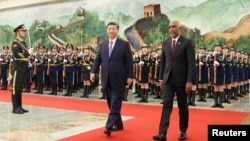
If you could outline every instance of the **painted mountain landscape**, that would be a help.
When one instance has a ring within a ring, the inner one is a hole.
[[[21,1],[13,0],[2,0],[0,3],[0,15],[1,19],[0,26],[0,48],[5,45],[10,45],[14,38],[13,28],[21,24],[25,24],[28,29],[28,36],[25,41],[35,48],[40,44],[44,44],[47,48],[54,44],[64,47],[66,43],[71,43],[79,47],[89,45],[98,50],[98,44],[103,40],[107,38],[106,33],[106,24],[111,21],[119,22],[120,28],[119,35],[130,43],[132,49],[139,49],[140,45],[145,43],[150,45],[150,47],[155,48],[161,46],[162,41],[169,37],[168,28],[169,21],[174,20],[179,20],[182,24],[182,35],[192,39],[196,47],[204,45],[208,48],[212,48],[215,42],[221,42],[224,44],[244,51],[250,54],[250,48],[248,47],[250,43],[250,15],[249,10],[250,4],[250,0],[177,0],[174,2],[163,0],[136,0],[132,1],[122,0],[103,0],[99,2],[88,0],[36,0],[38,1],[26,0]]]

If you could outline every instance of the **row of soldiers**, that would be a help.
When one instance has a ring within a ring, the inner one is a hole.
[[[81,50],[71,44],[67,44],[66,48],[60,47],[60,48],[55,44],[46,50],[44,45],[39,45],[36,51],[30,55],[30,59],[29,66],[24,84],[24,92],[31,92],[31,86],[34,81],[36,91],[35,93],[39,94],[43,94],[44,87],[45,89],[51,91],[49,94],[52,95],[57,95],[57,91],[62,92],[65,87],[67,92],[62,96],[72,96],[72,93],[77,92],[80,88],[84,89],[82,97],[88,98],[91,92],[98,84],[99,79],[97,78],[95,82],[90,82],[90,71],[96,52],[94,52],[91,46],[85,47]],[[0,64],[1,70],[0,74],[2,82],[2,90],[6,90],[8,85],[11,79],[8,80],[8,75],[11,76],[11,68],[13,60],[12,56],[9,52],[9,46],[4,46],[1,53],[0,60]]]
[[[249,71],[250,67],[249,62],[248,55],[244,52],[228,47],[216,42],[213,49],[208,50],[203,46],[200,47],[198,52],[195,57],[196,58],[192,92],[188,97],[188,104],[195,107],[196,95],[198,95],[198,102],[206,102],[206,98],[214,98],[214,105],[211,107],[218,107],[223,108],[222,103],[230,103],[230,100],[237,100],[237,97],[241,97],[249,91],[249,79],[250,75]],[[45,86],[47,90],[51,90],[50,95],[57,95],[57,91],[62,92],[64,86],[66,89],[64,96],[72,96],[72,94],[81,88],[83,88],[83,95],[80,97],[89,97],[90,92],[99,84],[99,78],[97,74],[96,82],[91,82],[89,79],[90,70],[96,53],[92,51],[90,45],[80,50],[71,44],[67,44],[65,48],[53,45],[46,51],[44,45],[40,45],[35,53],[30,56],[30,63],[25,83],[24,81],[25,92],[30,92],[31,85],[34,81],[36,92],[42,94]],[[135,92],[132,94],[137,94],[134,98],[140,98],[139,102],[143,102],[147,103],[149,94],[154,95],[154,99],[161,99],[161,91],[159,83],[159,73],[162,51],[160,47],[149,52],[149,46],[145,44],[141,46],[141,48],[133,53],[135,84],[134,82]],[[10,72],[12,59],[8,46],[4,46],[0,57],[0,61],[2,85],[2,89],[7,89],[8,81],[7,77]],[[127,86],[124,95],[124,101],[127,101],[128,93],[131,87]],[[105,94],[103,94],[101,98],[105,98]]]
[[[206,95],[208,92],[208,98],[214,98],[214,105],[212,105],[213,108],[217,107],[224,108],[222,103],[226,103],[231,104],[230,100],[238,100],[237,96],[238,97],[242,97],[249,92],[250,67],[250,63],[248,58],[248,54],[234,48],[230,48],[224,44],[224,46],[220,43],[216,43],[213,50],[211,49],[206,51],[206,48],[203,46],[200,47],[198,52],[195,58],[196,58],[195,71],[193,79],[193,85],[192,92],[188,99],[190,105],[195,106],[195,100],[196,90],[199,97],[197,101],[206,102]]]
[[[237,96],[238,97],[242,97],[249,92],[250,68],[250,63],[248,58],[248,54],[238,50],[224,46],[220,43],[216,43],[213,49],[206,50],[205,46],[201,46],[195,57],[195,67],[194,71],[192,92],[188,97],[188,104],[191,106],[196,106],[195,102],[196,100],[196,95],[198,95],[197,101],[202,102],[207,102],[206,98],[213,98],[214,100],[213,108],[219,107],[220,108],[224,108],[222,103],[226,103],[231,104],[230,100],[238,100]],[[159,71],[161,59],[161,55],[162,51],[160,47],[149,52],[149,45],[142,45],[140,49],[135,52],[133,56],[134,62],[135,89],[136,98],[142,98],[137,102],[148,102],[148,94],[155,95],[154,99],[158,99],[162,98],[159,83]]]

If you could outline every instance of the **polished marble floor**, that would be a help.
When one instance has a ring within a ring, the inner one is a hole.
[[[103,114],[86,112],[82,112],[70,110],[65,110],[53,108],[42,107],[27,105],[24,106],[31,111],[30,114],[25,114],[21,116],[10,113],[12,107],[10,103],[0,101],[0,105],[1,109],[0,114],[0,141],[53,141],[77,134],[87,131],[102,127],[105,125],[107,115]],[[212,108],[215,110],[222,110],[239,111],[250,112],[250,94],[248,94],[238,100],[231,101],[231,104],[224,104],[225,109],[217,108]],[[152,105],[160,105],[161,99],[153,99],[154,95],[149,95],[149,103],[138,103],[139,98],[135,98],[135,96],[132,89],[131,91],[130,89],[127,103],[141,104]],[[207,99],[207,102],[196,102],[196,106],[189,108],[212,109],[210,105],[213,105],[213,99]],[[101,95],[100,88],[96,88],[92,93],[89,98],[93,100],[100,100]],[[82,90],[80,90],[76,93],[73,93],[73,96],[67,98],[79,99],[82,94]],[[250,124],[250,116],[243,120],[241,124]],[[134,117],[124,116],[123,118],[125,121]],[[46,94],[50,91],[44,91],[44,96],[52,96]],[[63,93],[58,93],[58,97],[63,95]],[[176,106],[176,101],[173,105]],[[23,122],[16,122],[21,120]],[[36,90],[32,90],[33,93]]]

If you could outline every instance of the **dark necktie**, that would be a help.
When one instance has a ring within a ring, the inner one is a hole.
[[[111,40],[109,43],[109,58],[111,56],[112,50],[112,46],[113,42]]]
[[[172,42],[172,48],[171,46],[172,54],[173,55],[174,54],[176,47],[176,41],[174,39]]]

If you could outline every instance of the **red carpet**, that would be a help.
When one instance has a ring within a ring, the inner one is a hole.
[[[131,116],[136,117],[130,120],[124,121],[124,130],[112,133],[111,137],[107,137],[103,132],[105,127],[70,137],[59,140],[62,141],[123,141],[152,141],[152,135],[157,134],[158,128],[161,112],[161,106],[144,105],[124,103],[122,110],[122,115],[127,116]],[[210,124],[238,124],[249,114],[246,112],[237,112],[218,110],[210,110],[194,109],[190,108],[190,113],[189,128],[187,132],[188,136],[187,141],[207,141],[207,126]],[[81,111],[88,112],[103,113],[108,114],[108,109],[105,101],[97,101],[81,99],[70,98],[60,97],[54,97],[42,95],[23,94],[23,103],[29,105],[48,107]],[[178,109],[174,108],[171,118],[170,128],[167,137],[168,141],[177,141],[179,132],[178,117]],[[0,91],[0,101],[6,102],[10,102],[10,91]]]

